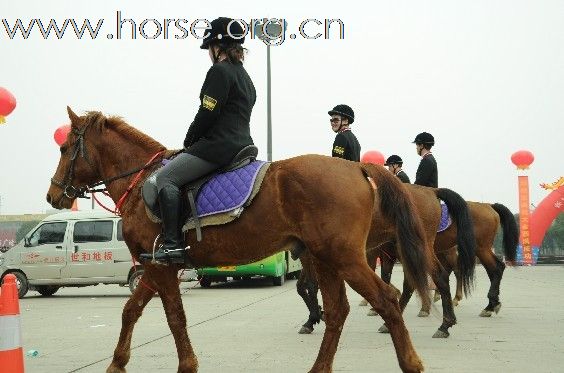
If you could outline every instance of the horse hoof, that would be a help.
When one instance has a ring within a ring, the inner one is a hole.
[[[441,295],[439,293],[435,293],[433,299],[433,303],[435,303],[440,300],[441,300]]]
[[[481,317],[491,317],[492,315],[492,311],[491,311],[484,309],[484,311],[483,309],[479,315]]]
[[[359,306],[366,306],[368,305],[368,301],[366,299],[362,299],[359,303]]]
[[[443,331],[439,329],[438,329],[432,337],[433,338],[448,338],[450,334],[447,332]]]
[[[429,312],[422,310],[420,310],[417,316],[420,317],[427,317],[429,316]]]
[[[301,334],[310,334],[312,333],[314,329],[313,328],[305,327],[307,326],[302,326],[298,333]]]
[[[116,367],[113,363],[107,368],[106,373],[125,373],[126,371],[126,370],[122,368]]]
[[[500,303],[494,307],[494,311],[497,315],[498,314],[501,308],[501,303]]]
[[[452,301],[453,306],[455,307],[459,305],[459,300],[456,298],[455,297]]]
[[[390,331],[386,325],[385,323],[384,325],[383,325],[378,329],[378,333],[381,333],[386,334],[390,333]]]
[[[378,316],[378,312],[376,310],[372,309],[370,309],[367,314],[367,316]]]

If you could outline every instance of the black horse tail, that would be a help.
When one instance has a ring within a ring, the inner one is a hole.
[[[416,208],[412,198],[403,184],[397,177],[382,167],[371,164],[361,164],[366,174],[373,179],[376,185],[376,192],[379,198],[379,206],[383,217],[395,226],[398,254],[404,269],[404,274],[412,287],[416,290],[425,305],[430,305],[427,276],[431,268],[431,261],[429,250],[426,246],[426,241],[423,227],[417,216]],[[373,226],[380,222],[372,221]]]
[[[495,203],[490,206],[496,211],[500,218],[500,221],[503,232],[503,245],[505,257],[507,261],[511,262],[515,262],[516,258],[516,253],[519,240],[519,231],[517,223],[513,215],[509,209],[505,206],[499,203]]]
[[[457,193],[449,189],[444,188],[440,188],[435,192],[438,198],[445,202],[457,228],[457,237],[458,265],[465,295],[469,295],[474,285],[476,242],[472,222],[466,201]]]

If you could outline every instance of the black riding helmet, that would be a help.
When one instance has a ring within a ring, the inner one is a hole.
[[[403,163],[403,161],[401,157],[397,155],[392,155],[388,157],[384,165],[385,166],[390,166],[396,164],[400,165],[400,167]]]
[[[219,17],[211,22],[211,29],[206,30],[207,35],[204,39],[200,47],[202,49],[208,49],[211,43],[217,41],[220,43],[228,43],[233,42],[243,44],[245,39],[245,33],[243,28],[239,22],[227,17]]]
[[[417,135],[412,143],[419,144],[425,144],[434,145],[435,143],[433,135],[427,132],[422,132]]]
[[[342,104],[335,106],[332,110],[328,111],[329,116],[330,115],[339,115],[348,119],[351,125],[354,121],[354,112],[352,108],[347,105],[343,104]]]

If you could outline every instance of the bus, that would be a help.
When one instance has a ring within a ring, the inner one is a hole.
[[[211,267],[202,268],[197,270],[197,274],[202,287],[210,287],[213,282],[225,282],[229,276],[236,280],[249,278],[255,276],[261,276],[271,278],[274,286],[282,286],[287,278],[293,277],[297,278],[302,267],[300,260],[293,260],[289,251],[283,251],[253,263],[235,266]]]

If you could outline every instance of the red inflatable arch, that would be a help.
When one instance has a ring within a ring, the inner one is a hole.
[[[546,189],[554,189],[546,198],[544,198],[541,202],[534,210],[530,217],[530,242],[532,247],[540,247],[547,230],[556,217],[562,212],[564,212],[564,178],[559,178],[561,179],[552,185],[555,185]]]

